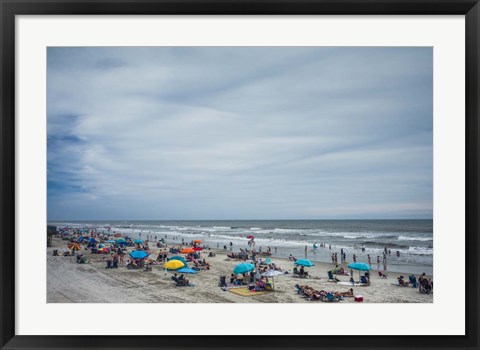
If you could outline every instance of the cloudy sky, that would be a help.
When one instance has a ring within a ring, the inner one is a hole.
[[[280,219],[431,218],[433,202],[432,73],[432,48],[227,47],[127,48],[48,48],[48,220],[209,219]]]

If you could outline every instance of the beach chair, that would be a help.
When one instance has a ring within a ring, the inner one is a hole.
[[[365,284],[369,283],[367,281],[367,277],[365,276],[360,276],[360,283],[367,285]]]
[[[221,287],[226,287],[227,285],[226,280],[226,276],[220,276],[220,278],[218,286]]]
[[[336,281],[338,281],[334,276],[332,271],[328,271],[327,274],[328,272],[328,281],[338,282]]]
[[[332,293],[328,292],[323,300],[323,301],[330,302],[334,302],[338,301],[334,296]]]
[[[409,276],[409,280],[410,284],[413,288],[417,288],[418,285],[417,280],[415,276]]]

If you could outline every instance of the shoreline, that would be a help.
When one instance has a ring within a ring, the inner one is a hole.
[[[91,254],[85,250],[79,251],[90,259],[89,264],[77,264],[75,257],[53,256],[53,249],[66,250],[67,241],[54,237],[51,247],[47,247],[47,303],[306,303],[318,303],[318,301],[307,301],[295,291],[295,284],[306,284],[318,290],[345,292],[353,287],[355,295],[362,295],[366,303],[433,303],[433,295],[420,294],[418,288],[402,287],[392,285],[400,275],[409,276],[405,273],[388,272],[388,279],[379,278],[377,270],[372,268],[371,273],[371,285],[367,287],[328,282],[327,272],[336,265],[322,262],[315,262],[315,266],[306,269],[313,278],[301,279],[292,277],[293,261],[273,255],[269,258],[288,273],[274,278],[275,291],[260,295],[242,296],[221,289],[218,285],[220,276],[230,276],[234,267],[239,261],[228,259],[226,255],[231,251],[212,248],[202,251],[202,255],[211,265],[211,269],[186,277],[195,285],[191,287],[176,287],[171,280],[172,273],[164,273],[163,264],[153,266],[152,271],[128,270],[123,264],[117,269],[106,269],[106,261],[109,255]],[[343,282],[349,282],[349,276],[337,276]],[[345,298],[341,303],[354,302],[353,298]],[[215,252],[216,257],[207,257],[209,251]],[[354,279],[358,280],[358,271],[354,271]],[[346,263],[337,265],[345,267]]]

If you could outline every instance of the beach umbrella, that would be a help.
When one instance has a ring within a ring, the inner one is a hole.
[[[143,240],[139,239],[137,239],[133,241],[135,242],[133,243],[139,244],[143,243]]]
[[[80,244],[76,243],[71,243],[66,246],[71,250],[75,251],[76,250],[80,250],[81,246],[80,248]]]
[[[314,262],[313,264],[309,259],[297,259],[294,264],[297,265],[303,266],[305,267],[309,267],[314,266]]]
[[[149,254],[144,251],[138,250],[136,251],[132,251],[130,254],[130,256],[134,259],[142,259],[146,258]]]
[[[283,275],[283,273],[279,271],[275,270],[269,270],[262,274],[262,276],[267,277],[272,277],[272,289],[274,289],[274,277],[279,275]]]
[[[198,239],[197,239],[192,242],[196,243],[202,243],[202,240]]]
[[[187,267],[187,266],[184,267],[179,269],[174,272],[189,274],[196,274],[199,272],[195,270]]]
[[[254,239],[254,236],[250,235],[246,237],[248,238],[246,239]]]
[[[115,232],[114,237],[120,237],[123,235],[120,233],[116,233]]]
[[[204,250],[200,247],[194,247],[193,250],[196,251],[201,251]]]
[[[116,243],[126,243],[126,240],[122,238],[120,238],[116,240]]]
[[[359,280],[360,278],[360,271],[369,271],[371,268],[371,266],[365,263],[361,262],[356,262],[348,265],[347,267],[353,270],[358,270],[359,272]]]
[[[371,268],[371,266],[365,263],[361,262],[355,262],[357,263],[352,263],[347,266],[348,268],[361,271],[369,271]]]
[[[173,270],[177,270],[186,266],[186,264],[179,260],[170,260],[164,264],[164,268],[166,269]]]
[[[196,251],[192,248],[185,248],[181,250],[180,249],[180,253],[188,254],[189,253],[193,253]]]
[[[106,246],[102,243],[100,243],[99,246],[99,248],[102,248]]]
[[[253,270],[255,267],[253,264],[249,263],[241,263],[237,265],[236,265],[233,271],[236,274],[240,274],[247,273]]]
[[[271,259],[270,258],[266,258],[265,262],[268,264],[270,264],[271,263]]]
[[[176,260],[178,260],[184,263],[185,264],[187,263],[185,259],[183,257],[179,256],[174,256],[170,258],[167,258],[167,261]]]
[[[108,240],[107,243],[116,243],[116,241],[114,240]]]

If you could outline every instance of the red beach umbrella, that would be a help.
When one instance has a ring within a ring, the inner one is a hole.
[[[199,251],[204,250],[200,247],[194,247],[193,250],[195,251]]]
[[[253,239],[254,237],[255,236],[250,236],[252,235],[246,237],[249,239]]]

